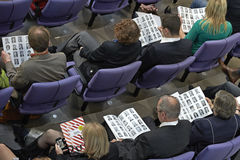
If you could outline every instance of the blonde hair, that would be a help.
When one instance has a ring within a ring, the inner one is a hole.
[[[91,122],[86,124],[83,129],[83,136],[85,144],[85,152],[88,156],[88,158],[92,158],[96,160],[98,160],[109,152],[109,143],[107,133],[104,127],[100,124],[95,122]]]
[[[206,17],[199,23],[202,24],[202,30],[205,26],[209,26],[208,27],[207,31],[212,34],[216,34],[221,32],[220,31],[221,24],[224,24],[224,29],[226,32],[227,28],[227,23],[225,19],[226,14],[227,10],[227,4],[226,0],[209,0],[205,11],[206,13]]]

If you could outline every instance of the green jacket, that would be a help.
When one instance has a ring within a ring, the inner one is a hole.
[[[0,81],[0,89],[9,87],[9,81],[7,76],[6,75],[5,71],[2,69],[1,68]]]

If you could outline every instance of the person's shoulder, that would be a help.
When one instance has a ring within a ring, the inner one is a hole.
[[[56,52],[58,53],[50,54],[52,57],[56,57],[60,59],[64,59],[65,60],[66,59],[66,55],[62,52]]]

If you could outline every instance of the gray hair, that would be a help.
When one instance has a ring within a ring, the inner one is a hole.
[[[160,111],[162,111],[166,113],[167,118],[172,118],[170,119],[178,118],[178,117],[180,113],[180,105],[179,101],[175,97],[166,95],[161,97],[160,96],[159,104],[158,102],[157,109]]]
[[[235,114],[236,108],[236,101],[235,97],[231,94],[223,90],[221,90],[216,93],[214,103],[214,110],[217,116],[223,119],[228,119]]]

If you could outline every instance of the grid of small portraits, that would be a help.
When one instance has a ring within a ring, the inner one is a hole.
[[[193,25],[197,20],[202,19],[205,17],[205,7],[203,8],[199,8],[193,9],[185,7],[179,6],[178,8],[178,12],[182,19],[182,27],[183,31],[187,33],[188,32],[190,31]]]
[[[143,47],[144,46],[148,44],[153,42],[160,41],[162,38],[161,32],[159,30],[157,24],[154,19],[152,14],[146,14],[144,15],[133,19],[137,24],[141,32],[141,35],[139,39],[141,42]]]
[[[212,114],[212,111],[205,98],[205,96],[202,91],[200,87],[197,87],[178,96],[177,97],[180,103],[181,109],[179,117],[179,119],[186,119],[190,121],[191,122],[196,119],[205,117]]]
[[[29,59],[30,58],[30,54],[33,53],[33,49],[30,46],[28,42],[28,36],[26,35],[22,35],[24,36],[20,36],[4,37],[2,39],[3,43],[3,47],[4,51],[5,51],[11,56],[12,62],[14,66],[15,67],[19,67],[21,63]]]
[[[138,114],[133,108],[131,108],[122,112],[118,117],[114,115],[108,115],[103,117],[111,129],[113,133],[117,139],[127,139],[129,138],[134,139],[139,135],[145,132],[150,131],[149,129]]]

